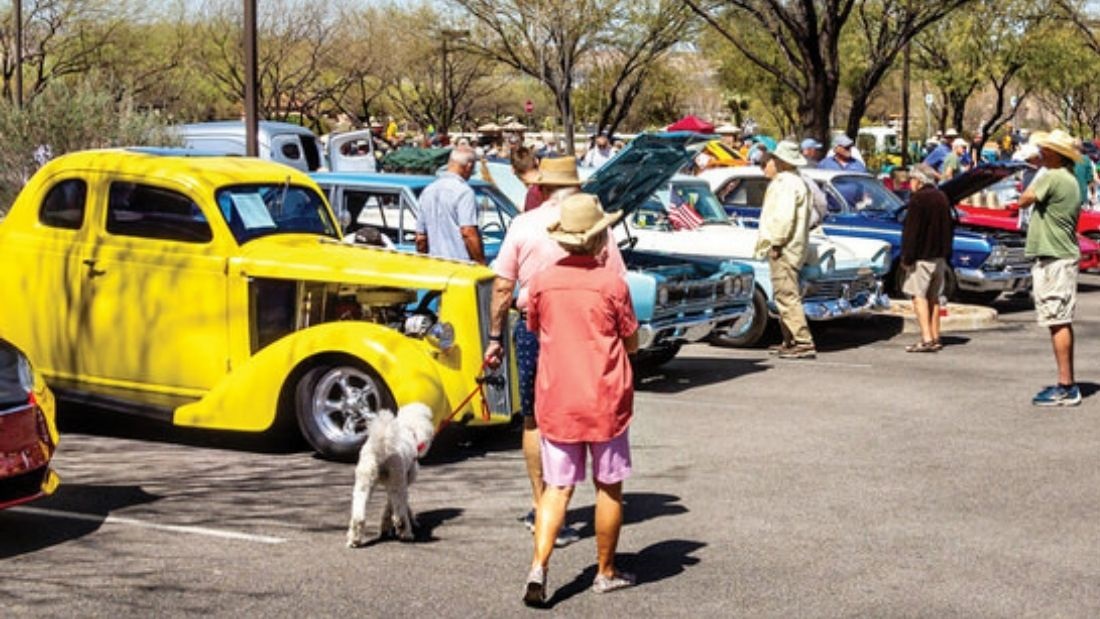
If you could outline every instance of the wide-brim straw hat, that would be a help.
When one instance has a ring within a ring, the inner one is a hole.
[[[801,151],[799,145],[791,141],[785,140],[778,143],[770,155],[794,167],[803,167],[808,163]]]
[[[564,186],[580,186],[582,182],[577,173],[576,157],[571,156],[544,158],[540,161],[536,183],[541,185]]]
[[[1054,151],[1067,158],[1075,162],[1080,162],[1083,158],[1082,153],[1076,148],[1074,138],[1061,129],[1057,129],[1041,139],[1037,140],[1037,145],[1040,149],[1045,148]]]
[[[597,198],[591,194],[577,193],[566,198],[560,205],[560,220],[548,227],[549,236],[563,246],[567,248],[581,249],[590,247],[593,240],[621,218],[622,211],[611,213],[604,212]]]

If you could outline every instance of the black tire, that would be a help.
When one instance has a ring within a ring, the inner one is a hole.
[[[644,351],[639,351],[633,361],[634,367],[640,371],[654,370],[659,367],[671,361],[678,353],[681,349],[683,343],[675,343]]]
[[[761,340],[767,327],[769,318],[766,297],[760,288],[754,288],[752,307],[753,314],[749,322],[744,322],[744,318],[740,319],[728,328],[722,327],[721,332],[717,330],[710,335],[708,340],[711,344],[724,347],[746,348],[756,346]]]
[[[363,364],[347,361],[319,365],[305,373],[298,382],[295,393],[296,417],[301,434],[317,453],[326,458],[341,461],[354,461],[369,434],[370,423],[382,409],[395,410],[395,401],[389,388],[376,372]]]

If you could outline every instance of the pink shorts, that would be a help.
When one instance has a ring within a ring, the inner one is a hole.
[[[593,463],[593,479],[603,484],[614,484],[624,480],[631,475],[631,462],[628,431],[624,432],[610,441],[594,443],[563,443],[541,438],[541,457],[544,480],[548,486],[565,487],[574,486],[585,479],[586,467],[586,454],[591,451]]]

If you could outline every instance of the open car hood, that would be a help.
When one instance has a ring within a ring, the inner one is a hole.
[[[642,134],[629,143],[618,155],[601,167],[583,183],[582,190],[598,197],[605,211],[628,214],[645,202],[656,190],[668,182],[695,154],[686,148],[690,143],[709,139],[708,137],[688,132]]]
[[[981,165],[960,175],[940,184],[938,188],[947,195],[950,204],[956,204],[968,197],[1023,169],[1028,168],[1027,164],[1021,162],[1008,161]]]

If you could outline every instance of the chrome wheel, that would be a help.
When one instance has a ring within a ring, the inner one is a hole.
[[[378,375],[368,367],[351,364],[318,366],[306,373],[297,385],[297,413],[298,423],[304,437],[322,456],[342,460],[353,460],[368,437],[371,425],[382,409],[395,409],[392,394]]]
[[[379,390],[373,378],[359,369],[344,366],[332,369],[321,376],[313,390],[312,407],[318,428],[330,440],[341,442],[366,438],[370,422],[376,418],[381,407]]]

